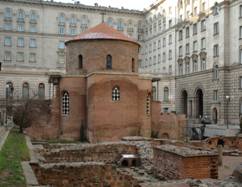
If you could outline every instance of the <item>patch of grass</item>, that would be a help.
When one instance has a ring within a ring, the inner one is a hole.
[[[21,161],[25,161],[29,160],[29,152],[26,143],[24,135],[19,133],[18,131],[14,129],[10,132],[4,145],[1,151],[0,152],[0,186],[3,187],[22,187],[26,186],[26,184],[21,165]]]

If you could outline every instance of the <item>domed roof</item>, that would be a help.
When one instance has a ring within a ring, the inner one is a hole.
[[[134,43],[138,45],[140,45],[140,44],[131,38],[111,27],[104,23],[102,23],[98,25],[92,28],[91,28],[84,32],[72,39],[65,42],[67,43],[75,41],[86,40],[117,40],[126,41]]]

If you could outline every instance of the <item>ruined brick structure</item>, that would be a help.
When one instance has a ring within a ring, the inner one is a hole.
[[[207,151],[202,149],[171,145],[162,145],[154,148],[154,171],[156,175],[162,178],[167,179],[180,179],[193,178],[200,179],[211,178],[215,179],[218,178],[218,166],[217,164],[218,158],[217,154],[210,151]]]

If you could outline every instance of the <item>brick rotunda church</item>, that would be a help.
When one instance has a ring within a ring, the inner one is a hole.
[[[50,78],[54,91],[51,108],[51,118],[48,123],[49,128],[45,129],[43,133],[52,137],[56,137],[68,139],[79,139],[85,137],[88,141],[93,142],[117,140],[125,136],[145,136],[150,137],[151,131],[151,123],[152,113],[159,114],[160,103],[155,103],[151,101],[151,94],[152,84],[151,79],[143,77],[138,74],[138,53],[140,45],[135,41],[105,24],[101,23],[95,27],[66,42],[66,75],[54,76]],[[156,111],[152,110],[152,103],[158,106]]]

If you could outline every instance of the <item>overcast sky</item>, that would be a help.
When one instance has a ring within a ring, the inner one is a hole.
[[[105,6],[109,6],[109,5],[113,7],[121,8],[122,7],[130,9],[143,10],[143,9],[148,7],[151,4],[155,2],[155,0],[78,0],[81,4],[92,5],[94,5],[94,3],[98,3],[100,5]],[[73,0],[56,0],[54,1],[69,2],[73,2]]]

